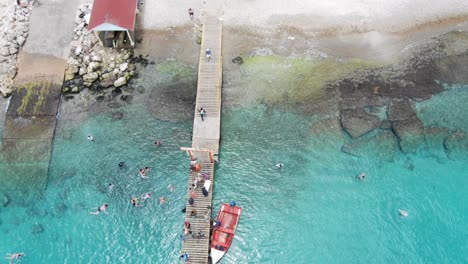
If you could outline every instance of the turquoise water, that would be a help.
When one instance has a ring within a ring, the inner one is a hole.
[[[468,263],[467,223],[468,211],[467,182],[467,160],[447,158],[442,148],[426,148],[415,154],[405,155],[397,151],[396,142],[382,142],[378,138],[387,131],[376,131],[359,151],[359,155],[351,156],[341,151],[342,144],[350,141],[333,120],[325,124],[318,122],[318,117],[271,109],[261,104],[251,108],[231,108],[223,110],[220,162],[216,172],[214,206],[235,199],[244,209],[235,242],[221,263]],[[55,138],[46,189],[39,189],[33,199],[20,193],[9,193],[12,202],[0,210],[0,254],[23,252],[27,254],[21,263],[177,263],[181,244],[179,237],[182,231],[183,215],[180,211],[184,206],[188,160],[186,154],[178,150],[180,146],[190,146],[192,123],[160,121],[146,109],[136,104],[91,117],[83,122],[59,121]],[[445,126],[455,129],[466,129],[464,107],[468,86],[454,86],[430,100],[416,105],[424,124]],[[129,199],[149,191],[154,195],[140,209],[128,206]],[[109,203],[108,214],[90,215],[91,210],[103,203]],[[148,179],[139,178],[137,170],[145,166],[153,167]],[[368,177],[362,183],[354,178],[363,171]],[[121,120],[111,119],[116,110],[124,113]],[[398,208],[410,212],[407,218],[398,216]],[[156,148],[151,144],[158,139],[165,141],[162,147]],[[167,196],[168,203],[159,205],[159,196]],[[111,194],[106,188],[109,181],[116,185]],[[274,168],[277,161],[285,164],[281,171]],[[116,164],[123,160],[127,167],[121,170]],[[91,132],[96,140],[91,142],[85,138]],[[175,191],[170,193],[168,184],[174,185]]]

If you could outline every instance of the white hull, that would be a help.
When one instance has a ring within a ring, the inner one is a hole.
[[[211,249],[211,253],[212,263],[214,264],[218,263],[223,256],[224,256],[225,252],[226,251],[222,251],[212,248]]]

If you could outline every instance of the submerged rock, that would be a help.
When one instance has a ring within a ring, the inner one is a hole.
[[[464,158],[468,156],[468,138],[465,132],[461,130],[459,130],[449,135],[444,142],[444,147],[447,153],[448,157],[452,159],[459,158]]]
[[[397,100],[392,100],[389,106],[387,114],[388,114],[388,120],[393,121],[400,121],[413,118],[417,115],[411,103],[408,99],[399,99]]]
[[[431,153],[441,153],[445,158],[446,156],[445,149],[444,145],[446,140],[450,133],[449,129],[444,127],[426,127],[424,130],[426,144],[429,149]]]
[[[122,95],[120,98],[121,100],[126,102],[131,103],[133,99],[133,96],[131,95]]]
[[[67,210],[67,206],[66,205],[62,203],[62,204],[57,205],[56,208],[55,208],[58,213],[63,213]]]
[[[116,112],[112,114],[112,121],[120,120],[123,118],[124,114],[121,112]]]
[[[377,116],[369,114],[363,109],[356,109],[354,110],[343,110],[341,113],[341,123],[345,131],[353,138],[357,138],[377,128],[380,124],[380,120]]]
[[[339,119],[335,117],[329,118],[321,120],[317,122],[312,126],[310,135],[313,140],[314,141],[321,145],[326,142],[325,146],[339,150],[344,143],[344,139],[343,132],[340,125]]]
[[[3,194],[2,202],[2,206],[5,207],[6,207],[10,204],[11,200],[9,196],[5,194],[4,196]]]
[[[232,62],[236,64],[240,65],[244,63],[243,58],[239,56],[235,57],[237,58],[232,59]]]
[[[45,230],[42,224],[34,224],[31,231],[33,235],[34,234],[39,234],[44,232]]]
[[[113,89],[111,93],[113,97],[117,96],[122,93],[122,89],[117,87],[118,88]]]
[[[398,152],[398,144],[397,139],[393,133],[389,131],[382,131],[369,138],[360,138],[350,143],[343,145],[342,150],[343,152],[354,156],[371,158],[375,160],[389,161],[393,161],[395,157]]]
[[[393,130],[398,138],[399,145],[402,152],[407,153],[411,153],[415,152],[418,148],[424,144],[424,127],[421,121],[416,117],[400,121],[396,121],[392,123]]]

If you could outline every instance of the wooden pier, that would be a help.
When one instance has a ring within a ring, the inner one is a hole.
[[[196,104],[193,128],[192,148],[182,148],[180,149],[187,152],[192,160],[196,159],[201,165],[201,169],[199,172],[191,171],[189,174],[187,193],[185,221],[189,222],[192,235],[187,235],[183,243],[181,254],[182,256],[185,252],[189,255],[187,263],[209,263],[210,237],[210,221],[212,213],[212,200],[214,177],[214,166],[218,158],[220,131],[221,103],[222,67],[221,47],[222,43],[222,23],[218,16],[216,11],[205,11],[203,15],[203,25],[201,49],[199,60],[199,66]],[[202,192],[202,186],[195,189],[196,195],[193,206],[189,204],[188,200],[191,196],[195,179],[198,173],[204,173],[209,175],[209,179],[211,183],[208,194],[205,198]],[[198,111],[201,107],[206,111],[206,115],[202,121],[199,111]],[[205,54],[206,49],[211,49],[211,58],[209,62]],[[194,217],[192,212],[197,212]]]

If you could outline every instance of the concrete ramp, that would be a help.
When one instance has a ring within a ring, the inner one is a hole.
[[[15,90],[10,101],[6,116],[2,139],[0,159],[0,170],[7,172],[0,176],[0,190],[22,190],[26,191],[37,190],[45,190],[47,182],[48,167],[51,153],[56,121],[56,117],[60,101],[62,83],[66,64],[66,60],[47,55],[22,53],[18,62],[18,75],[15,80]]]

